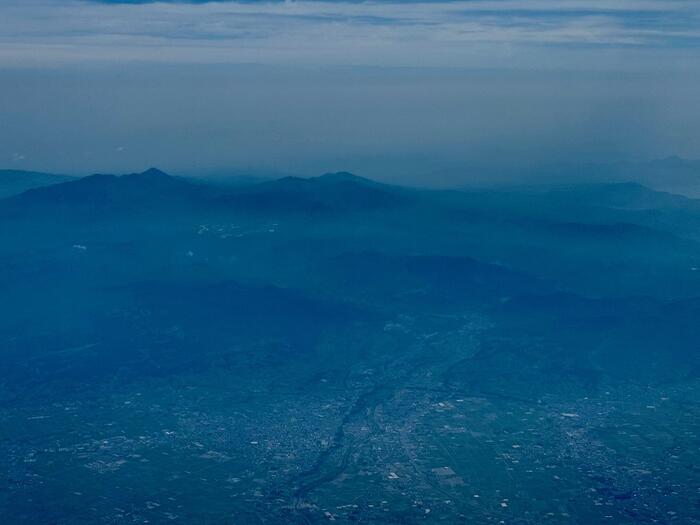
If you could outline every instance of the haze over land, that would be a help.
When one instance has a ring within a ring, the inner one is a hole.
[[[321,523],[326,521],[412,524],[438,522],[615,523],[697,522],[698,361],[700,276],[700,202],[628,182],[453,191],[422,190],[382,184],[347,173],[264,181],[210,182],[180,178],[152,169],[126,176],[98,175],[37,187],[0,200],[1,317],[0,418],[3,422],[0,506],[10,523],[133,522]]]
[[[266,523],[271,524],[667,524],[700,525],[700,107],[700,3],[680,0],[274,1],[0,0],[0,524],[5,525]]]

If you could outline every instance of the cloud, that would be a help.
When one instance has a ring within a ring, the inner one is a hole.
[[[470,66],[567,64],[572,54],[598,55],[605,62],[601,49],[621,50],[632,57],[640,49],[691,56],[690,49],[700,46],[700,3],[680,0],[526,0],[427,2],[327,2],[309,1],[287,2],[129,2],[58,0],[4,0],[0,22],[0,63],[8,65],[98,61],[150,61],[166,63],[248,63],[324,65]]]
[[[700,2],[693,0],[503,0],[379,2],[323,1],[271,2],[171,2],[121,3],[71,0],[0,0],[0,158],[12,159],[14,151],[26,155],[26,168],[65,171],[134,171],[147,164],[185,170],[203,167],[253,166],[308,173],[347,169],[367,174],[493,163],[494,159],[514,164],[556,159],[640,158],[676,154],[700,156],[696,85],[700,76]]]

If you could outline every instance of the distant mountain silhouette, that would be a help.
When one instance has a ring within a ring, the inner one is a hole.
[[[380,186],[387,186],[372,180],[347,172],[329,172],[310,180],[322,181],[327,183],[332,182],[350,182],[369,185]]]
[[[583,164],[564,163],[546,166],[537,170],[531,177],[554,182],[558,180],[562,182],[567,181],[582,183],[589,182],[636,182],[654,189],[696,197],[700,197],[700,161],[685,159],[675,156],[644,162],[581,163]]]
[[[198,201],[207,191],[206,187],[169,175],[159,169],[151,168],[143,172],[119,176],[111,175],[97,174],[66,182],[29,190],[9,200],[12,204],[22,207],[42,206],[47,207],[66,207],[74,211],[95,210],[93,211],[140,210]]]
[[[0,199],[19,194],[29,189],[41,187],[63,182],[73,180],[71,176],[29,171],[15,170],[0,170]]]
[[[693,206],[700,210],[700,202],[682,196],[662,191],[654,190],[637,182],[623,182],[619,183],[581,184],[557,188],[549,191],[548,195],[563,204],[584,204],[594,206],[602,206],[629,209],[644,209],[666,207],[672,208]]]
[[[327,174],[313,178],[288,177],[243,188],[222,198],[220,201],[234,207],[254,211],[269,211],[273,210],[287,212],[335,212],[364,211],[397,206],[408,201],[408,195],[403,189],[378,183],[349,173],[340,172]]]
[[[185,206],[232,212],[261,213],[343,213],[376,210],[395,207],[410,201],[410,190],[378,183],[346,172],[328,173],[315,178],[285,177],[275,180],[237,186],[213,184],[208,181],[171,176],[155,167],[143,172],[121,175],[98,174],[29,190],[4,201],[3,208],[22,214],[38,206],[48,212],[54,207],[65,208],[66,213],[144,212],[170,209]]]

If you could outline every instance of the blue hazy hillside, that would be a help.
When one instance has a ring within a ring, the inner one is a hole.
[[[700,0],[0,0],[0,168],[0,220],[0,525],[700,525]]]
[[[240,523],[426,523],[571,523],[686,523],[696,521],[698,412],[700,283],[700,201],[626,182],[435,190],[388,185],[344,172],[232,184],[172,176],[153,168],[139,174],[91,176],[44,185],[27,175],[27,190],[0,200],[0,329],[1,507],[11,523],[127,522]]]
[[[0,170],[0,198],[4,198],[12,196],[33,188],[50,185],[65,181],[72,180],[70,176],[18,170]]]

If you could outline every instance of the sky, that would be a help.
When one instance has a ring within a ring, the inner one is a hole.
[[[540,0],[398,1],[152,2],[146,1],[0,0],[0,167],[69,173],[128,172],[154,165],[178,173],[243,171],[312,174],[343,169],[383,179],[448,172],[468,180],[470,168],[496,165],[515,166],[564,161],[638,160],[673,155],[700,159],[700,2],[693,0]]]

